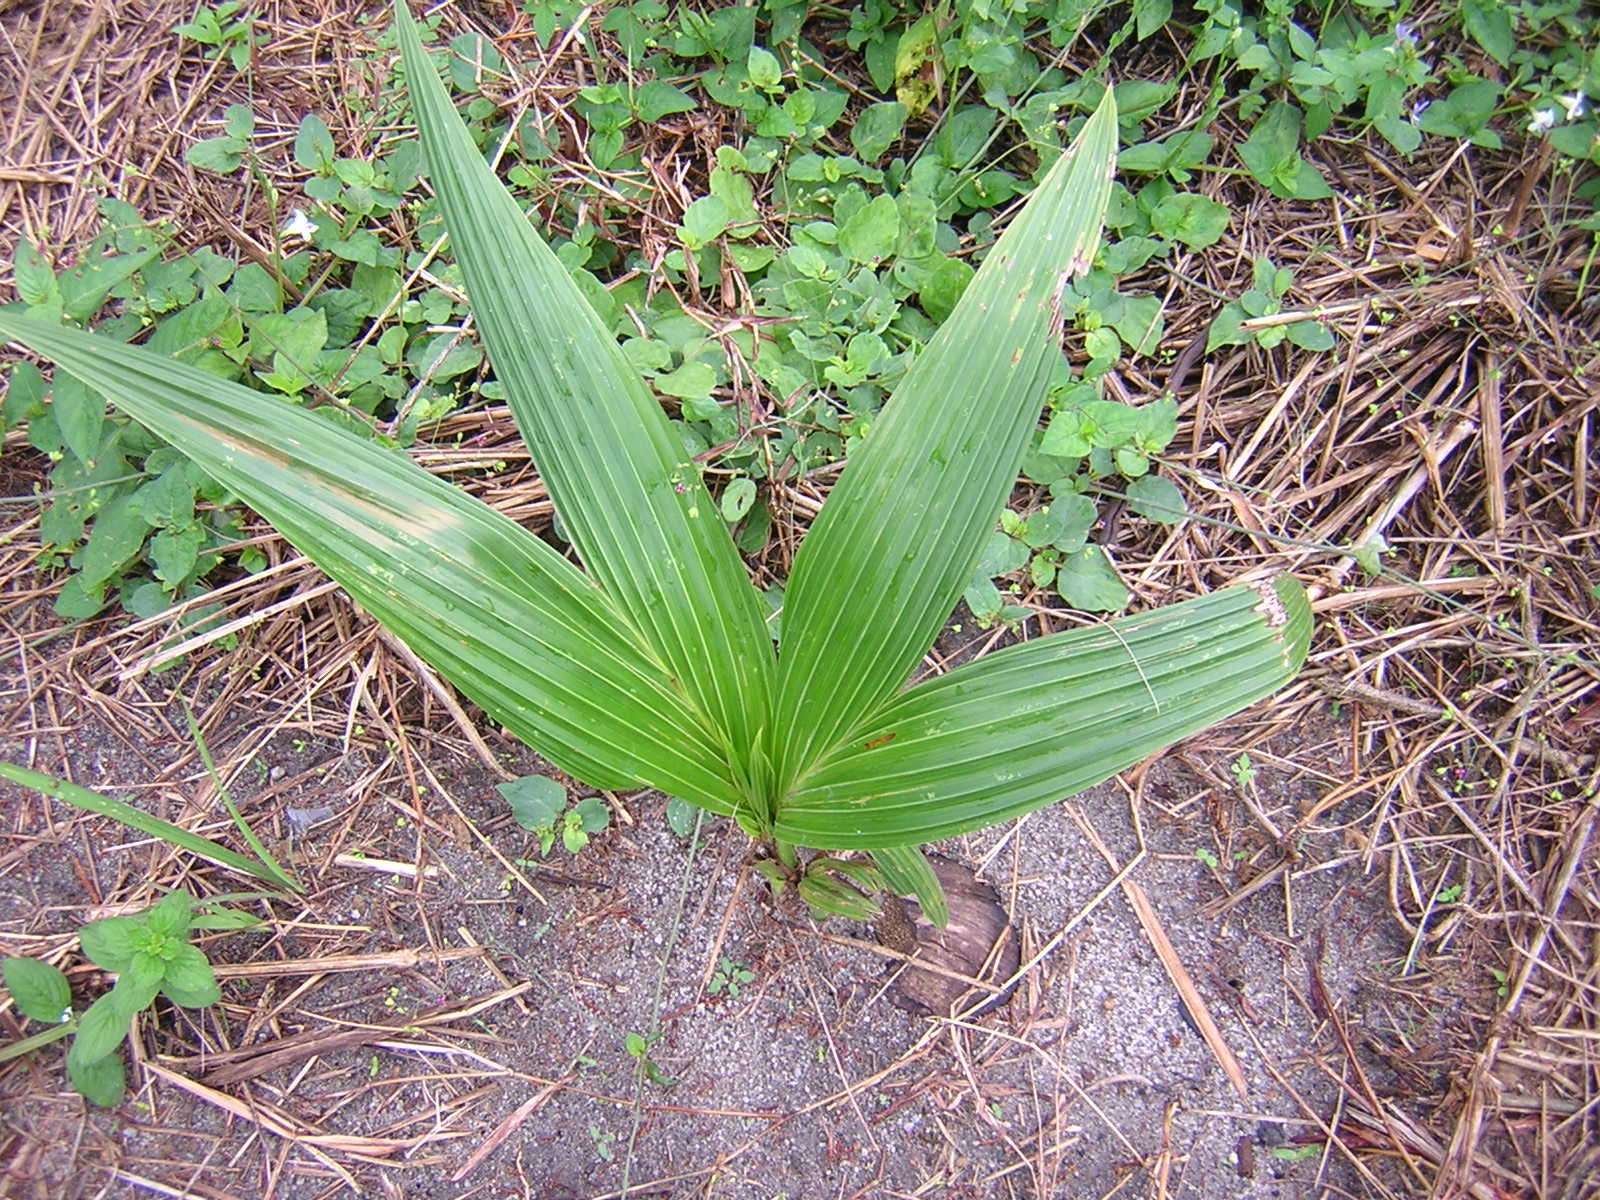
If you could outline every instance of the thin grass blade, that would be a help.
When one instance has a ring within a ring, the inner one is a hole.
[[[81,787],[10,763],[0,762],[0,778],[94,814],[110,817],[145,835],[154,837],[223,866],[296,893],[304,892],[303,886],[273,859],[254,860],[184,828],[148,814],[124,802]]]
[[[731,811],[738,798],[717,733],[709,729],[657,658],[640,645],[630,623],[576,567],[524,529],[391,451],[287,401],[243,388],[152,352],[15,315],[0,314],[0,337],[11,338],[49,357],[191,458],[265,517],[370,612],[493,717],[563,770],[594,786],[619,789],[649,785],[721,813]]]
[[[290,875],[272,854],[244,819],[217,771],[209,747],[189,706],[185,702],[183,706],[187,724],[211,781],[234,823],[253,852],[273,873],[284,879],[290,879]]]
[[[1285,576],[1274,585],[1239,586],[1161,609],[1012,646],[915,687],[895,698],[851,733],[848,742],[802,777],[778,818],[777,835],[795,844],[826,849],[868,849],[920,844],[995,824],[1074,794],[1272,693],[1295,675],[1306,655],[1312,625],[1310,606],[1300,585]]]
[[[484,342],[536,465],[586,567],[715,727],[726,732],[731,752],[739,756],[767,728],[774,655],[758,600],[724,522],[663,411],[563,266],[492,172],[457,116],[401,0],[394,10],[412,101],[432,180]]]
[[[780,782],[792,781],[868,713],[903,685],[953,609],[1015,480],[1029,433],[1037,425],[1048,382],[1061,353],[1061,291],[1094,257],[1109,196],[1117,140],[1115,105],[1108,88],[1102,104],[993,249],[952,314],[900,384],[843,474],[798,552],[786,593],[776,728],[780,731]]]

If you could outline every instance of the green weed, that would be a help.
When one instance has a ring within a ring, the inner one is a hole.
[[[65,1059],[72,1087],[96,1105],[110,1107],[119,1103],[125,1091],[125,1068],[119,1048],[129,1032],[134,1017],[161,995],[182,1007],[201,1008],[220,1002],[221,995],[208,960],[188,938],[195,931],[246,929],[261,923],[257,917],[208,902],[197,916],[189,894],[176,890],[142,913],[90,922],[78,931],[83,953],[96,965],[119,976],[114,986],[80,1014],[74,1012],[67,976],[51,964],[27,958],[6,958],[3,963],[4,980],[18,1009],[26,1018],[55,1027],[0,1049],[0,1062],[28,1053],[69,1035],[75,1037]]]

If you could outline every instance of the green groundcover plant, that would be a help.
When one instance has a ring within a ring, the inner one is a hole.
[[[65,1060],[74,1089],[99,1106],[112,1107],[121,1100],[125,1087],[125,1069],[120,1049],[137,1014],[152,1005],[158,994],[185,1008],[206,1008],[222,998],[212,968],[204,953],[190,941],[192,932],[245,929],[260,923],[248,913],[219,906],[214,899],[201,902],[209,911],[196,914],[189,894],[175,890],[143,912],[89,922],[78,933],[83,954],[101,968],[118,974],[115,986],[79,1015],[74,1012],[69,981],[57,967],[29,958],[5,958],[0,967],[7,988],[23,1016],[55,1027],[0,1049],[0,1062],[25,1054],[66,1036],[75,1035]]]
[[[769,876],[800,874],[795,848],[871,851],[877,874],[838,856],[816,858],[799,883],[815,905],[855,913],[850,882],[917,894],[937,920],[945,909],[919,844],[1011,819],[1082,789],[1269,694],[1294,676],[1306,653],[1312,618],[1304,593],[1292,579],[1234,587],[1169,607],[1012,646],[908,689],[905,685],[967,586],[1013,485],[1061,349],[1063,291],[1093,263],[1112,182],[1118,126],[1111,92],[1050,169],[858,446],[797,554],[786,591],[780,648],[717,506],[659,403],[466,133],[402,4],[395,15],[421,143],[477,320],[518,424],[585,570],[524,529],[388,450],[294,404],[245,389],[145,350],[15,314],[0,312],[0,334],[45,355],[171,443],[247,502],[476,703],[563,771],[601,790],[653,787],[737,822],[777,851]]]

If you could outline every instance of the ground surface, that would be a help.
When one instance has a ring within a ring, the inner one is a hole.
[[[630,1179],[640,1194],[1006,1194],[1105,1195],[1141,1167],[1169,1173],[1174,1194],[1214,1197],[1298,1195],[1319,1175],[1319,1159],[1280,1160],[1271,1151],[1311,1144],[1335,1089],[1320,1062],[1305,946],[1323,943],[1322,978],[1352,1020],[1386,1021],[1367,971],[1403,951],[1353,869],[1325,871],[1294,886],[1297,929],[1288,929],[1281,890],[1266,889],[1214,923],[1200,909],[1227,893],[1194,857],[1208,787],[1175,763],[1145,775],[1147,848],[1141,857],[1125,791],[1105,786],[998,834],[943,846],[999,885],[1030,955],[1050,947],[1001,1012],[951,1025],[909,1016],[889,1002],[870,931],[774,904],[741,865],[747,840],[721,821],[705,830],[695,853],[667,828],[660,796],[628,799],[633,819],[581,855],[515,883],[455,815],[456,807],[509,857],[528,853],[527,839],[499,814],[491,774],[449,754],[430,754],[428,796],[450,795],[455,805],[427,804],[421,858],[403,763],[278,732],[245,763],[236,796],[262,822],[292,828],[299,813],[332,814],[294,842],[295,865],[314,886],[305,910],[276,934],[234,934],[216,946],[221,962],[282,962],[284,975],[230,984],[222,1019],[164,1021],[144,1031],[153,1062],[206,1079],[196,1048],[241,1044],[230,1016],[254,1025],[292,995],[293,1023],[268,1020],[256,1035],[421,1017],[485,997],[503,997],[475,1018],[261,1073],[242,1090],[343,1138],[385,1138],[386,1167],[344,1164],[360,1180],[389,1175],[410,1195],[603,1195],[619,1189],[637,1116]],[[146,1177],[241,1196],[278,1171],[279,1195],[316,1195],[340,1176],[310,1153],[275,1164],[208,1105],[157,1084],[122,1112],[79,1125],[79,1103],[37,1076],[11,1115],[18,1194],[86,1194]],[[85,884],[110,897],[134,879],[164,872],[165,846],[112,839],[81,879],[44,837],[7,865],[4,899],[38,931],[81,909]],[[1140,882],[1243,1061],[1248,1095],[1236,1095],[1205,1046],[1086,829]],[[173,781],[145,794],[179,797],[186,770],[160,767],[182,743],[143,743],[86,712],[65,737],[70,762],[34,761],[105,788],[133,775]],[[660,1028],[650,1054],[674,1086],[646,1084],[639,1098],[623,1035]],[[499,1120],[532,1103],[506,1144],[459,1184],[449,1179]],[[327,866],[334,848],[433,872],[422,883],[356,865]],[[1303,774],[1266,769],[1257,786],[1285,800],[1314,793]],[[707,992],[723,957],[754,974],[737,996]],[[1233,748],[1223,742],[1189,747],[1196,763],[1223,765]],[[17,948],[45,954],[64,940],[18,929]],[[43,803],[8,791],[8,802],[43,821]],[[416,963],[399,969],[365,965],[408,950]],[[466,947],[484,954],[443,963],[431,951]],[[171,1174],[180,1159],[204,1167],[185,1179]],[[0,748],[13,761],[29,749],[12,741]]]
[[[160,1006],[137,1027],[130,1099],[105,1113],[67,1089],[59,1045],[0,1066],[0,1194],[8,1196],[1035,1196],[1264,1197],[1456,1195],[1573,1199],[1600,1194],[1596,920],[1596,521],[1594,308],[1570,302],[1575,243],[1471,241],[1514,206],[1554,204],[1524,151],[1423,158],[1420,191],[1366,148],[1327,162],[1344,195],[1372,200],[1335,218],[1260,198],[1245,229],[1187,270],[1217,285],[1263,251],[1295,264],[1311,301],[1347,303],[1341,352],[1315,362],[1239,348],[1176,380],[1183,412],[1173,460],[1212,519],[1164,531],[1128,518],[1106,535],[1141,604],[1192,594],[1268,565],[1293,570],[1318,590],[1319,633],[1303,680],[1272,701],[1077,799],[939,849],[994,885],[1021,938],[1025,968],[1008,1005],[979,1017],[926,1019],[893,1006],[873,930],[774,902],[746,864],[747,840],[710,819],[694,843],[669,831],[661,795],[618,796],[614,825],[579,855],[546,857],[509,818],[493,784],[541,764],[486,724],[471,735],[364,617],[263,527],[272,583],[229,593],[243,624],[157,673],[146,668],[171,635],[162,622],[101,621],[64,630],[48,608],[59,577],[38,570],[37,507],[12,506],[0,548],[0,757],[119,796],[218,839],[233,837],[178,704],[189,703],[244,815],[308,886],[303,901],[238,900],[267,924],[204,943],[223,976],[224,1004],[199,1014]],[[239,237],[223,187],[174,165],[198,121],[229,102],[227,78],[155,36],[191,14],[172,5],[84,6],[77,25],[28,3],[0,4],[9,64],[30,64],[0,192],[5,257],[22,234],[67,246],[93,223],[87,187],[111,178],[146,211],[193,214],[193,244]],[[250,890],[249,880],[10,785],[0,785],[0,953],[57,961],[86,1001],[107,983],[76,947],[81,922],[149,904],[156,885],[212,895]],[[359,36],[337,13],[282,5],[255,102],[292,125],[315,92],[349,85],[328,49]],[[1378,520],[1415,587],[1309,551],[1281,550],[1252,530],[1346,543]],[[1237,1092],[1153,947],[1152,931],[1169,940],[1243,1075]],[[547,520],[548,506],[515,457],[512,468],[475,485],[521,519]],[[504,409],[483,410],[444,433],[495,460],[514,437]],[[48,466],[13,432],[0,471],[6,496],[27,497]],[[1166,326],[1175,352],[1204,331],[1212,300],[1175,293]],[[42,114],[49,101],[107,113],[63,146]],[[989,642],[967,622],[943,638],[930,670]],[[821,493],[806,482],[785,510],[797,534]],[[1468,238],[1469,261],[1442,269],[1443,230]],[[1111,384],[1133,395],[1158,388],[1131,368]],[[644,1035],[662,1084],[625,1046]],[[0,1037],[22,1037],[19,1015],[0,1005]],[[98,102],[68,83],[88,60]],[[1423,284],[1399,268],[1420,259],[1441,269]],[[1032,632],[1074,619],[1043,604]]]

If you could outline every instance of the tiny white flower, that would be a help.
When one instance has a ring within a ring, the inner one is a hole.
[[[1586,97],[1582,91],[1576,91],[1569,97],[1557,97],[1557,101],[1565,111],[1567,120],[1575,120],[1582,117],[1587,112]]]
[[[296,208],[292,212],[291,217],[282,230],[282,236],[287,239],[292,238],[307,240],[315,234],[317,226],[306,214],[302,209]]]
[[[60,1024],[66,1024],[71,1020],[73,1015],[71,1006],[69,1005],[63,1009],[59,1021]]]
[[[1528,124],[1528,132],[1536,134],[1543,133],[1554,126],[1556,118],[1555,109],[1544,108],[1536,111]]]

